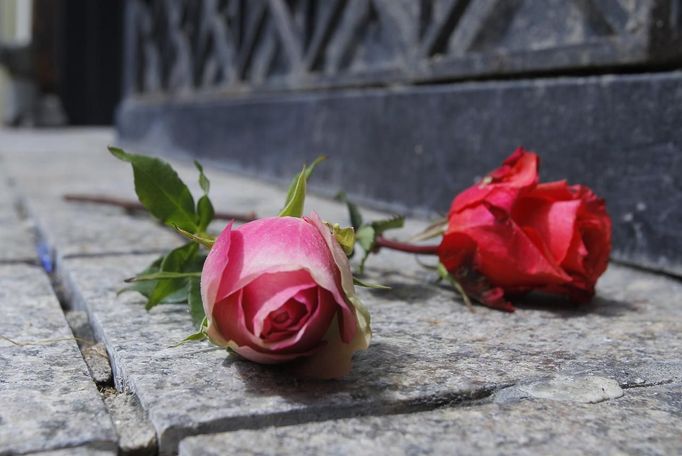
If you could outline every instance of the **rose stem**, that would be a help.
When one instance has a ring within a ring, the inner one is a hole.
[[[106,196],[77,194],[66,194],[62,196],[65,201],[74,202],[82,202],[109,205],[119,207],[129,211],[138,211],[145,210],[144,206],[140,203],[135,201]],[[254,211],[246,213],[215,212],[214,218],[221,220],[232,220],[245,222],[254,221],[257,217]]]
[[[386,248],[403,252],[409,253],[431,255],[437,255],[438,251],[438,245],[418,245],[387,239],[382,236],[378,236],[375,241],[375,245],[380,248]]]

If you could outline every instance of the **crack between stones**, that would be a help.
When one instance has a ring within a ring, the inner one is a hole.
[[[307,408],[289,412],[269,413],[271,414],[233,417],[216,420],[206,423],[199,423],[196,427],[176,426],[171,426],[161,431],[159,437],[162,443],[159,448],[160,454],[175,454],[180,442],[187,437],[245,430],[255,430],[270,426],[282,427],[315,423],[341,419],[347,419],[365,417],[378,417],[434,411],[445,408],[461,408],[472,407],[485,404],[500,390],[513,386],[513,382],[494,386],[485,386],[471,391],[443,394],[391,402],[384,402],[380,401],[364,404],[360,406],[354,404],[350,406],[336,408],[332,411],[328,408]]]
[[[672,378],[667,380],[663,380],[658,382],[653,382],[631,383],[624,383],[620,384],[620,387],[625,390],[634,389],[647,388],[666,385],[672,384],[675,382]]]
[[[114,375],[107,347],[98,337],[89,315],[85,310],[78,310],[74,304],[72,294],[67,292],[63,275],[59,270],[60,263],[56,247],[49,244],[38,217],[33,214],[23,196],[18,193],[16,186],[11,178],[5,179],[14,198],[13,205],[19,220],[29,223],[28,230],[39,256],[43,253],[48,257],[37,260],[20,260],[2,263],[40,265],[48,278],[54,294],[58,301],[93,382],[99,391],[101,398],[118,436],[117,450],[118,456],[153,456],[158,454],[157,436],[137,398],[132,395],[116,390]],[[130,438],[129,434],[134,434],[139,428],[152,430],[153,437],[142,436],[143,444],[136,444],[134,439],[140,435]],[[107,256],[103,255],[73,255],[68,258]],[[100,443],[95,442],[87,447],[96,448]],[[135,252],[134,254],[148,254],[153,252]],[[131,253],[111,253],[125,256]]]

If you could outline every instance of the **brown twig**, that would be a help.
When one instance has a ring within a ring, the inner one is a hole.
[[[382,236],[378,236],[375,241],[375,245],[380,248],[386,248],[403,252],[409,253],[431,255],[438,255],[438,245],[418,245],[387,239]]]
[[[70,202],[75,202],[90,203],[108,205],[119,207],[127,211],[144,211],[146,210],[142,204],[136,201],[101,195],[71,194],[63,194],[63,200]],[[215,212],[214,218],[221,220],[233,220],[243,222],[249,222],[255,220],[258,216],[252,211],[244,213]]]
[[[90,345],[94,344],[94,341],[77,337],[65,337],[50,339],[35,340],[26,342],[20,342],[5,336],[0,335],[0,339],[8,342],[13,345],[21,347],[35,345],[48,345],[60,342],[67,341],[75,341],[90,344]]]

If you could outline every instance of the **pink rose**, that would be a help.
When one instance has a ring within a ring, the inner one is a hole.
[[[356,296],[350,266],[345,254],[330,230],[314,212],[306,218],[275,217],[256,220],[233,229],[230,223],[217,239],[204,264],[201,281],[202,300],[209,325],[208,336],[216,344],[230,348],[243,357],[259,363],[272,364],[298,360],[294,368],[298,375],[321,378],[338,378],[350,371],[353,352],[367,348],[370,340],[369,317]]]

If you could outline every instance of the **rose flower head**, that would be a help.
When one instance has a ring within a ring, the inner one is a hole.
[[[307,217],[275,217],[260,219],[234,228],[229,224],[217,239],[204,264],[201,282],[202,299],[208,322],[207,334],[214,343],[229,348],[246,359],[265,364],[293,362],[292,366],[297,375],[320,378],[339,378],[350,370],[353,352],[368,348],[370,338],[369,317],[355,294],[352,275],[348,259],[329,228],[313,213]]]
[[[607,268],[611,245],[611,221],[607,213],[604,200],[597,197],[589,188],[579,185],[569,185],[564,181],[539,183],[538,173],[539,161],[535,153],[518,148],[502,165],[477,184],[459,194],[453,201],[448,217],[448,225],[439,249],[440,261],[468,294],[485,304],[495,308],[511,311],[515,309],[506,299],[509,295],[522,294],[533,290],[566,295],[577,302],[587,301],[594,295],[596,281]]]

